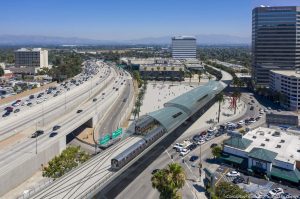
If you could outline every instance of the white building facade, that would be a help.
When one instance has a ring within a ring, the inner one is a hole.
[[[281,104],[286,108],[293,111],[298,111],[300,108],[300,71],[292,70],[271,70],[270,73],[270,84],[269,86],[271,90],[276,91],[282,94],[283,95],[285,99],[284,98],[285,103]]]
[[[38,69],[45,67],[48,68],[48,51],[40,48],[26,49],[28,48],[22,48],[15,51],[15,69],[18,74],[18,67],[20,73],[25,73],[34,74],[36,73]]]
[[[172,37],[172,58],[175,59],[189,59],[191,58],[195,59],[196,57],[196,38],[191,36],[179,36],[175,37]]]

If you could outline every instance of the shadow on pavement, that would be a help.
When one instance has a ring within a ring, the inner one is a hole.
[[[193,184],[194,188],[199,192],[206,192],[206,190],[201,186],[197,184]]]

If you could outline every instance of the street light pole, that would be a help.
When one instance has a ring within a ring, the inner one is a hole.
[[[39,136],[35,135],[36,137],[36,156],[37,154],[37,137]],[[37,120],[36,122],[36,133],[37,131]]]

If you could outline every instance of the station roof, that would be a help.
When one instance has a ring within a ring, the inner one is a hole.
[[[191,90],[175,98],[164,104],[165,107],[177,107],[183,110],[189,115],[190,115],[194,113],[204,106],[208,101],[214,97],[214,94],[219,93],[225,86],[226,85],[222,82],[216,81],[209,81],[209,82],[202,86]]]
[[[178,108],[174,107],[165,107],[161,109],[147,114],[156,120],[165,128],[166,128],[167,132],[170,132],[176,128],[181,124],[187,119],[188,119],[188,115],[185,112]]]

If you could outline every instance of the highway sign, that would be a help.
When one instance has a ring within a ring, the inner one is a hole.
[[[116,131],[112,132],[112,139],[116,138],[122,134],[122,128],[118,128]]]
[[[103,137],[99,139],[99,144],[102,145],[107,144],[105,143],[109,142],[110,138],[110,135],[108,134]]]

